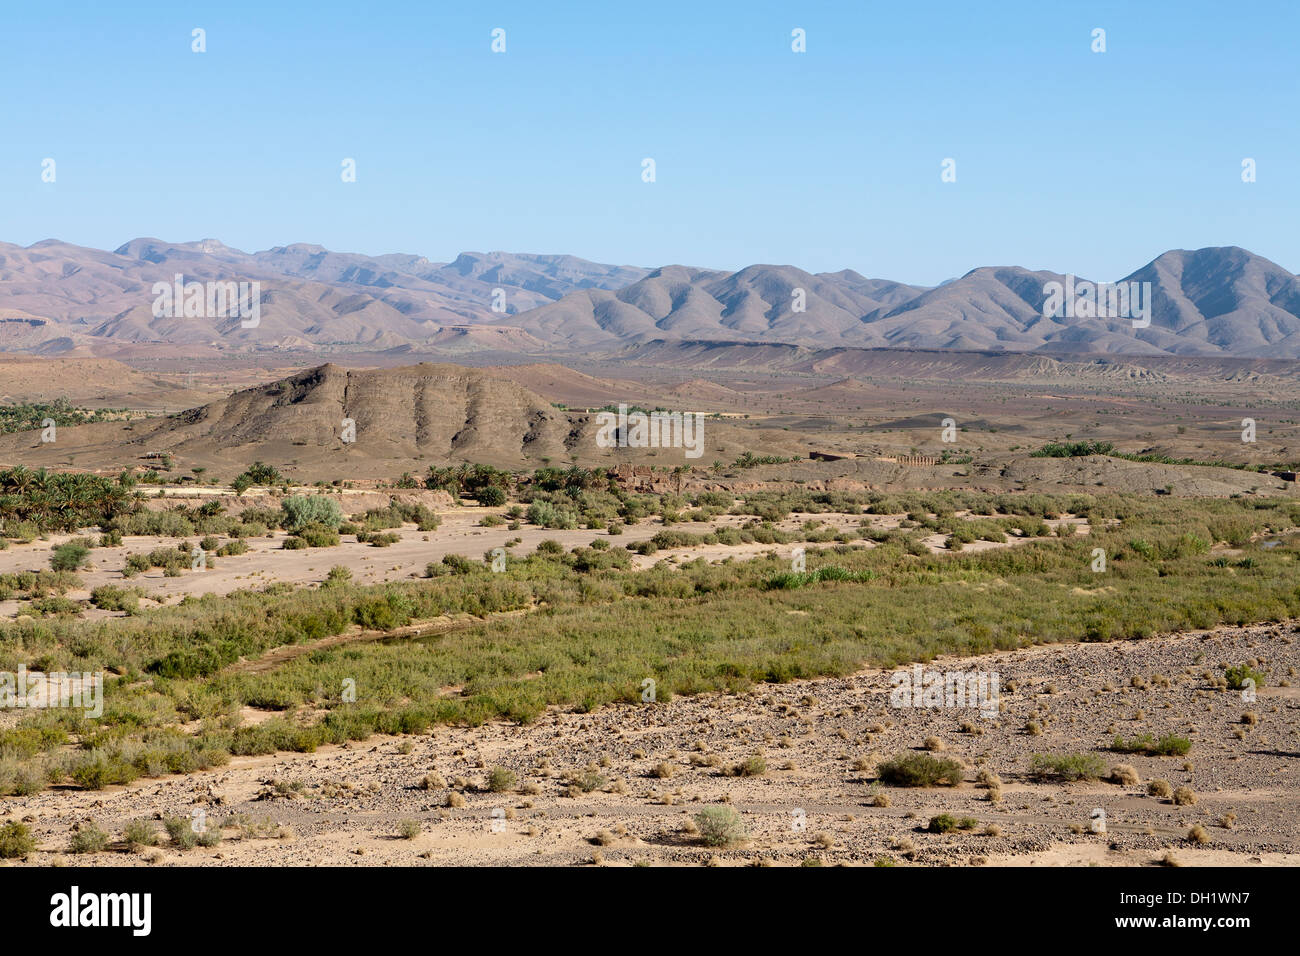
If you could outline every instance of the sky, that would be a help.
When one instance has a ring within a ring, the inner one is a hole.
[[[446,262],[465,250],[572,254],[597,261],[651,267],[676,263],[728,270],[765,262],[933,285],[982,265],[1018,265],[1114,281],[1170,249],[1236,244],[1300,272],[1299,2],[1146,2],[699,2],[268,2],[10,2],[0,25],[0,58],[8,78],[0,105],[0,241],[27,245],[50,237],[109,250],[142,235],[177,242],[214,238],[248,252],[301,241],[371,255],[402,251]],[[796,28],[806,32],[806,53],[791,50]],[[505,53],[492,52],[495,29],[505,30]],[[203,29],[207,52],[193,52],[195,28]],[[1241,180],[1246,158],[1255,160],[1255,182]],[[355,160],[355,182],[342,181],[346,159]],[[1097,28],[1105,30],[1105,52],[1092,51]],[[947,159],[955,160],[955,182],[942,181]],[[655,160],[654,182],[643,181],[646,158]]]

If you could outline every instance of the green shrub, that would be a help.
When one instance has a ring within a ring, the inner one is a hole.
[[[1264,687],[1265,683],[1266,673],[1254,669],[1246,663],[1225,668],[1225,678],[1230,688],[1236,690],[1242,689],[1247,679],[1253,680],[1256,689]]]
[[[1031,756],[1030,775],[1039,780],[1081,781],[1096,781],[1106,774],[1106,766],[1100,754],[1035,754]]]
[[[913,752],[896,757],[879,765],[877,771],[880,780],[889,785],[905,787],[957,786],[961,783],[963,772],[961,764],[952,759],[935,757],[931,754]]]
[[[78,602],[62,597],[57,596],[32,600],[26,608],[20,609],[19,614],[29,613],[33,616],[41,617],[52,615],[75,615],[80,613],[82,605]]]
[[[966,817],[958,819],[948,814],[940,814],[931,818],[927,828],[929,832],[940,833],[947,833],[962,830],[972,830],[978,825],[978,821],[973,818]]]
[[[75,571],[86,563],[89,555],[89,550],[83,541],[76,539],[67,542],[54,548],[50,561],[51,569],[58,571]]]
[[[516,774],[507,768],[499,767],[494,767],[491,771],[488,778],[488,788],[491,792],[498,793],[512,791],[516,788],[517,781]]]
[[[178,849],[187,850],[194,848],[199,843],[199,835],[194,831],[191,819],[186,817],[169,816],[164,819],[164,826],[173,845]]]
[[[309,525],[299,530],[299,536],[305,541],[308,546],[313,548],[338,546],[340,542],[339,532],[324,525]]]
[[[124,575],[130,577],[155,567],[161,567],[168,576],[174,576],[180,573],[182,568],[188,568],[190,564],[189,549],[183,543],[177,547],[158,548],[146,554],[132,554],[128,556]]]
[[[784,590],[795,589],[823,581],[845,581],[857,583],[863,583],[874,579],[875,575],[871,570],[851,571],[835,565],[831,565],[809,572],[783,572],[772,576],[764,581],[764,588],[770,590]]]
[[[940,814],[931,818],[928,825],[929,832],[940,833],[947,833],[957,830],[957,822],[955,818],[948,814]]]
[[[184,537],[195,533],[194,524],[187,515],[177,511],[160,511],[142,510],[131,514],[118,516],[109,523],[110,531],[118,533],[120,543],[121,534],[169,537]]]
[[[729,846],[745,841],[747,834],[746,829],[740,815],[735,809],[725,806],[703,808],[694,818],[700,833],[700,839],[706,846],[721,847]]]
[[[70,839],[69,852],[75,854],[100,853],[107,847],[109,840],[108,834],[101,830],[92,822],[83,823]]]
[[[341,586],[350,583],[353,576],[351,570],[343,566],[334,566],[329,571],[323,583],[324,586]]]
[[[577,528],[578,524],[576,515],[570,510],[558,508],[549,502],[542,500],[537,500],[530,504],[526,513],[527,520],[531,523],[550,530],[572,530]]]
[[[587,770],[571,775],[570,782],[583,792],[590,792],[604,788],[607,783],[606,778],[601,774],[593,770]]]
[[[383,595],[367,596],[360,599],[353,608],[353,622],[366,629],[389,630],[403,626],[411,621],[412,607],[410,600],[397,592],[389,592]]]
[[[736,775],[749,777],[754,776],[760,776],[766,773],[767,767],[766,760],[762,754],[753,754],[742,761],[733,768]]]
[[[399,823],[399,835],[402,839],[409,840],[413,840],[422,833],[422,828],[419,822],[414,820],[404,820]]]
[[[95,607],[110,611],[124,611],[130,614],[138,609],[139,593],[136,589],[125,589],[112,585],[103,585],[92,589],[90,600]]]
[[[1111,750],[1123,753],[1141,753],[1154,756],[1182,756],[1190,751],[1192,744],[1190,739],[1172,734],[1165,735],[1157,740],[1151,733],[1145,733],[1128,740],[1118,735],[1113,739]]]
[[[254,485],[274,485],[279,484],[284,481],[278,470],[271,466],[256,460],[241,476],[246,478]]]
[[[143,819],[137,819],[128,823],[123,832],[123,841],[129,849],[134,850],[141,847],[152,847],[157,845],[159,836],[151,821]]]
[[[1031,453],[1031,457],[1084,457],[1096,455],[1111,455],[1114,451],[1114,444],[1110,442],[1098,441],[1080,441],[1067,443],[1050,443]]]
[[[476,497],[480,505],[488,507],[498,507],[506,504],[507,496],[505,490],[499,486],[493,485],[489,485],[476,492]]]
[[[342,522],[343,518],[338,500],[332,496],[320,495],[293,495],[284,499],[281,504],[283,527],[292,533],[299,533],[308,526],[317,526],[336,531]]]
[[[8,821],[0,829],[0,859],[15,859],[25,857],[35,849],[36,842],[29,829],[25,824],[17,821]]]

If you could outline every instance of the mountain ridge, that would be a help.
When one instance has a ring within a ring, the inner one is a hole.
[[[549,352],[615,351],[659,341],[732,341],[789,344],[821,349],[838,347],[1150,356],[1162,354],[1300,359],[1300,278],[1268,259],[1236,246],[1169,250],[1117,281],[1149,284],[1150,323],[1136,328],[1131,318],[1049,315],[1047,285],[1066,282],[1066,274],[1017,266],[980,266],[938,286],[926,287],[865,276],[852,269],[813,274],[792,265],[753,264],[732,272],[670,263],[653,269],[597,263],[569,255],[464,251],[448,264],[409,254],[366,255],[336,252],[312,243],[293,243],[250,254],[212,238],[178,244],[141,236],[109,252],[49,239],[24,247],[0,243],[0,348],[35,354],[98,353],[110,346],[176,345],[218,349],[312,349]],[[230,316],[172,317],[154,315],[152,287],[179,274],[188,282],[259,282],[260,323],[251,329]]]

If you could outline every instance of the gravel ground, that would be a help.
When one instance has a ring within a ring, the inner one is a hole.
[[[743,695],[709,695],[580,714],[553,711],[531,726],[440,727],[416,738],[381,738],[306,754],[236,759],[222,769],[89,793],[70,788],[0,801],[0,818],[26,820],[40,843],[26,865],[69,863],[104,865],[725,865],[822,863],[828,865],[1153,865],[1170,853],[1181,864],[1300,865],[1300,688],[1294,687],[1300,623],[1288,622],[1104,644],[1053,645],[972,658],[939,658],[927,670],[996,672],[1000,683],[1000,715],[983,718],[978,709],[892,707],[890,673],[874,670],[849,677],[760,686]],[[74,857],[66,851],[74,828],[90,819],[116,839],[131,819],[193,814],[198,809],[210,825],[226,822],[219,847],[127,849],[115,842],[103,853]],[[913,789],[883,785],[874,778],[877,762],[925,748],[963,764],[961,786]],[[1135,770],[1138,782],[1057,782],[1032,779],[1029,760],[1036,754],[1088,753]],[[723,804],[738,810],[748,838],[726,848],[709,848],[693,830],[694,813]],[[1186,757],[1111,753],[1113,736],[1186,735],[1193,743]],[[1269,678],[1252,704],[1219,684],[1224,664],[1255,660]],[[1146,790],[1156,779],[1193,790],[1195,803],[1180,805]],[[974,828],[950,833],[927,832],[932,815],[974,819]],[[516,786],[498,794],[486,788],[491,767],[513,770]],[[767,769],[749,777],[734,769],[757,753]],[[978,779],[982,770],[998,775],[997,801]],[[1106,833],[1091,832],[1096,808],[1105,812]],[[411,840],[398,835],[404,820],[420,824]]]

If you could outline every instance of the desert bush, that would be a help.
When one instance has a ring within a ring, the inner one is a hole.
[[[284,480],[276,468],[256,460],[252,465],[243,472],[239,477],[247,479],[253,485],[274,485],[281,484]]]
[[[163,819],[164,827],[173,845],[177,848],[183,850],[193,849],[198,844],[198,834],[194,831],[191,819],[186,817],[169,816]]]
[[[1230,689],[1238,690],[1242,689],[1248,679],[1253,680],[1257,689],[1265,686],[1266,673],[1256,670],[1247,664],[1243,664],[1227,667],[1224,676]]]
[[[576,515],[570,510],[558,508],[550,502],[538,499],[530,504],[526,512],[526,518],[531,523],[552,530],[571,530],[577,528],[578,524]]]
[[[155,549],[147,554],[139,553],[128,555],[123,574],[129,577],[156,567],[162,568],[167,575],[174,576],[190,565],[189,551],[182,545],[175,547],[168,547]]]
[[[419,836],[422,831],[422,828],[419,822],[414,820],[404,820],[399,823],[399,837],[406,840],[412,840]]]
[[[122,840],[131,851],[143,847],[152,847],[157,845],[159,836],[151,821],[143,819],[137,819],[129,822],[123,831]]]
[[[10,820],[0,827],[0,859],[16,859],[25,857],[35,849],[36,842],[27,825],[20,822]]]
[[[595,770],[585,770],[568,775],[567,781],[584,793],[602,789],[607,785],[606,777]]]
[[[140,592],[135,589],[125,589],[112,585],[102,585],[92,590],[90,600],[95,607],[110,611],[124,611],[128,613],[134,613],[138,607]]]
[[[142,510],[129,514],[119,515],[109,522],[107,529],[110,533],[115,532],[119,537],[119,544],[121,535],[143,535],[180,538],[194,534],[196,529],[193,523],[187,515],[179,511],[160,511]]]
[[[1114,752],[1127,753],[1141,753],[1154,756],[1183,756],[1191,749],[1192,743],[1188,738],[1171,734],[1165,735],[1157,740],[1152,734],[1146,733],[1127,740],[1118,735],[1114,738],[1111,748]]]
[[[753,754],[731,768],[731,772],[735,775],[749,777],[763,775],[767,770],[766,758],[761,754]]]
[[[494,485],[490,485],[482,488],[475,493],[478,501],[480,505],[488,507],[496,507],[504,505],[507,499],[506,491],[501,487]]]
[[[455,574],[470,574],[483,570],[481,565],[459,554],[448,554],[443,557],[441,564],[443,569],[448,569]]]
[[[343,566],[334,566],[329,571],[323,583],[324,586],[334,587],[345,585],[351,581],[353,577],[351,570]]]
[[[809,572],[782,572],[768,578],[764,583],[765,588],[771,590],[784,590],[795,589],[825,581],[843,581],[862,583],[875,579],[875,573],[869,570],[851,571],[832,565]]]
[[[978,821],[973,818],[955,818],[948,814],[940,814],[931,818],[927,828],[929,832],[940,833],[946,833],[961,830],[974,830],[978,825]]]
[[[338,531],[323,525],[307,525],[299,530],[298,534],[308,547],[316,548],[337,546],[341,543]]]
[[[284,499],[281,503],[282,516],[281,523],[284,528],[292,533],[299,533],[305,528],[313,526],[336,531],[342,522],[343,517],[338,500],[332,496],[322,495],[293,495]]]
[[[1030,765],[1030,775],[1037,779],[1044,780],[1078,781],[1082,780],[1091,781],[1100,779],[1106,772],[1105,763],[1099,754],[1032,754]]]
[[[1109,774],[1109,781],[1123,785],[1135,785],[1139,783],[1140,779],[1137,770],[1128,764],[1119,764],[1111,767]]]
[[[487,785],[489,791],[496,793],[508,792],[514,790],[517,784],[516,774],[507,768],[499,767],[494,767],[489,774]]]
[[[729,806],[705,807],[693,816],[699,831],[701,841],[707,846],[724,847],[736,844],[745,840],[747,832],[739,813]]]
[[[50,561],[51,568],[56,571],[75,571],[88,562],[89,550],[85,543],[78,539],[74,539],[58,546],[53,549]]]
[[[1167,780],[1161,779],[1152,779],[1147,786],[1147,791],[1149,795],[1158,797],[1167,798],[1171,797],[1173,792],[1173,788]]]
[[[69,773],[75,783],[87,790],[98,790],[110,785],[130,783],[140,775],[133,765],[123,760],[120,755],[96,751],[92,751],[74,764]]]
[[[92,822],[85,822],[72,835],[69,846],[69,852],[75,854],[90,854],[102,852],[107,846],[109,841],[109,836]]]
[[[962,780],[963,770],[959,762],[949,758],[937,758],[928,753],[913,753],[898,756],[877,766],[877,773],[880,780],[889,785],[904,787],[958,786]]]
[[[20,609],[18,613],[22,615],[26,614],[36,617],[41,617],[53,615],[78,615],[82,609],[82,605],[78,602],[65,598],[56,596],[32,600],[26,607]]]

